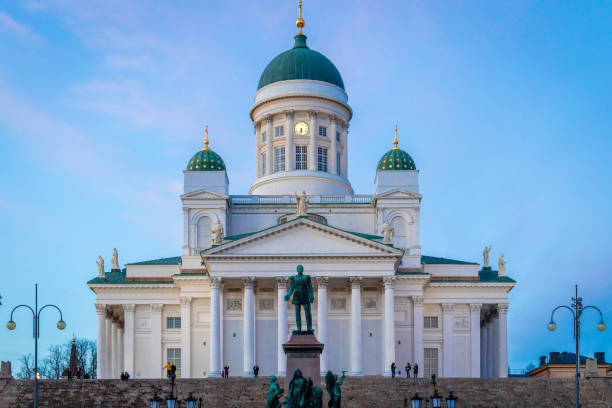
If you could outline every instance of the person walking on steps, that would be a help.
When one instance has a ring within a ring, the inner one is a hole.
[[[406,378],[409,378],[410,376],[411,366],[409,362],[407,362],[405,366],[406,376]]]
[[[395,362],[392,362],[391,367],[391,374],[392,378],[395,378],[396,371],[396,367]]]
[[[415,363],[413,369],[413,374],[414,378],[417,378],[418,376],[418,368],[419,368],[417,363]]]

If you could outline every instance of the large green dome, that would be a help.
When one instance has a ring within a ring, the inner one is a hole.
[[[338,70],[330,60],[322,54],[307,47],[305,35],[299,34],[295,36],[295,46],[291,49],[280,54],[273,59],[267,66],[263,72],[259,80],[258,89],[275,82],[290,80],[306,79],[307,80],[316,80],[330,83],[344,89],[344,84],[341,76]]]
[[[226,170],[225,164],[222,158],[216,153],[208,148],[204,148],[192,156],[187,165],[186,170],[191,171],[222,171]]]
[[[414,161],[408,153],[396,147],[394,147],[389,151],[382,156],[378,163],[377,170],[415,170],[416,168]]]

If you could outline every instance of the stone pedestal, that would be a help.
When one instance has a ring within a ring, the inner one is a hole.
[[[289,384],[293,376],[294,371],[299,368],[305,378],[311,377],[313,381],[313,386],[320,386],[321,373],[320,368],[320,356],[325,346],[317,340],[313,332],[305,331],[294,331],[291,336],[288,342],[283,344],[283,349],[287,357],[286,372],[286,379],[285,390],[289,390]]]

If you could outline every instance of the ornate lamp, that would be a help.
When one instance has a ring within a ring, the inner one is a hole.
[[[160,404],[162,401],[161,397],[160,399],[156,392],[154,392],[154,394],[153,398],[150,399],[150,408],[160,408]]]
[[[443,396],[439,395],[437,388],[434,392],[434,394],[430,397],[431,399],[432,404],[432,408],[441,408],[442,398],[442,397]]]
[[[194,397],[193,398],[193,394],[190,392],[188,397],[185,400],[185,408],[195,408],[196,406],[197,399]]]
[[[454,395],[452,391],[451,390],[449,396],[446,397],[447,408],[455,408],[457,399]]]
[[[172,392],[171,393],[167,395],[166,400],[167,408],[176,408],[177,406],[177,400],[174,396]]]
[[[60,330],[64,330],[66,328],[66,324],[65,321],[64,321],[60,319],[57,323],[57,328]]]
[[[412,408],[421,408],[423,398],[418,395],[418,392],[415,392],[414,396],[411,399],[412,404]]]
[[[7,325],[6,325],[9,330],[14,330],[16,328],[16,324],[13,320],[9,320],[11,321],[7,322]]]

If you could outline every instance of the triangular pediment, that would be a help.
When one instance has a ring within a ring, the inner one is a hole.
[[[384,256],[402,256],[403,251],[364,237],[306,219],[300,218],[247,236],[232,242],[225,243],[202,252],[203,257],[232,256]]]
[[[229,196],[212,191],[205,189],[200,189],[195,191],[181,195],[181,200],[192,200],[221,199],[225,200],[229,199]]]
[[[400,188],[396,188],[377,195],[376,198],[379,199],[409,198],[417,199],[421,199],[423,195],[404,189]]]

